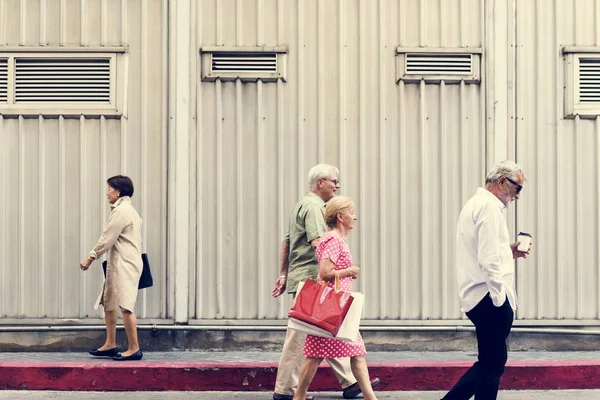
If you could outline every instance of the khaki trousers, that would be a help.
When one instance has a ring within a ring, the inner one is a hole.
[[[278,368],[274,393],[293,396],[298,386],[300,366],[304,360],[304,356],[302,350],[306,337],[306,333],[291,329],[287,329],[286,336]],[[357,382],[352,373],[350,361],[349,357],[345,358],[337,358],[325,359],[330,365],[340,384],[343,389]]]

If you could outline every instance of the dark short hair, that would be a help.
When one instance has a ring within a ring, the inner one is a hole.
[[[133,196],[134,188],[132,180],[126,176],[118,175],[112,177],[107,180],[107,184],[114,189],[119,191],[119,197],[128,196]]]

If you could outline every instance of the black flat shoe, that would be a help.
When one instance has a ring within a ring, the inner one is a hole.
[[[293,400],[294,395],[286,395],[275,393],[273,395],[273,400]],[[315,397],[310,395],[307,395],[305,399],[308,400],[315,400]]]
[[[97,349],[89,350],[89,354],[96,357],[112,357],[118,355],[118,350],[115,346],[115,348],[101,351]]]
[[[346,399],[351,399],[355,398],[359,395],[361,394],[361,390],[357,382],[352,385],[344,389],[343,390],[343,398]],[[372,388],[379,384],[381,382],[380,378],[376,377],[376,378],[370,380],[371,386]]]
[[[112,357],[113,360],[118,361],[135,361],[140,360],[143,358],[143,354],[140,349],[137,352],[132,354],[128,356],[122,356],[120,353]]]

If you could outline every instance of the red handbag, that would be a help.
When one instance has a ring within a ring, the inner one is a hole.
[[[353,301],[353,298],[350,292],[339,291],[339,276],[336,274],[335,288],[320,285],[308,278],[297,296],[288,314],[288,317],[299,320],[328,332],[336,336]]]

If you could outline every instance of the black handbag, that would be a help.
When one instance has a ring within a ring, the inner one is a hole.
[[[152,275],[150,269],[148,258],[146,253],[142,253],[143,268],[142,273],[139,280],[138,289],[142,289],[147,288],[153,286],[153,280]],[[104,276],[106,277],[107,261],[102,261],[102,267],[104,272]]]

